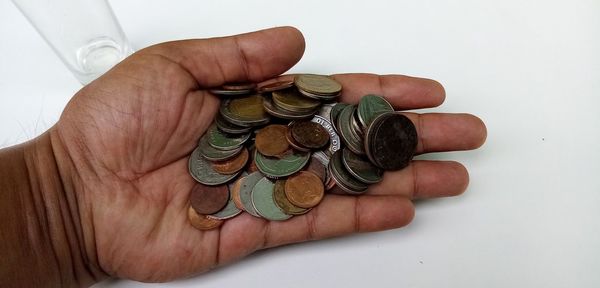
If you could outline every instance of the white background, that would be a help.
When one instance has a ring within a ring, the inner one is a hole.
[[[352,72],[400,73],[437,79],[446,86],[447,102],[435,111],[474,113],[485,121],[489,131],[487,144],[477,151],[433,155],[427,158],[459,160],[470,169],[471,184],[466,194],[460,197],[418,203],[415,222],[403,229],[290,246],[257,253],[237,263],[196,278],[160,285],[167,287],[565,287],[600,287],[600,46],[600,0],[544,1],[502,0],[430,1],[324,1],[314,0],[292,1],[165,1],[112,1],[114,10],[131,42],[137,48],[167,40],[228,35],[272,26],[293,25],[303,31],[307,41],[305,57],[294,70],[321,73]],[[80,85],[9,1],[0,2],[0,146],[8,146],[36,136],[56,122],[62,109]],[[149,285],[125,281],[109,281],[98,286],[139,287]]]

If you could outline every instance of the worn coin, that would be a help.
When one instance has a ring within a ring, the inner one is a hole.
[[[292,217],[292,216],[284,213],[276,204],[274,198],[274,183],[264,176],[254,187],[252,193],[252,203],[255,209],[259,215],[266,219],[273,221],[281,221],[286,220]]]
[[[292,135],[294,139],[298,143],[302,146],[311,149],[318,149],[324,147],[329,141],[329,133],[324,127],[317,123],[310,121],[295,121],[290,127]]]
[[[296,150],[300,151],[301,152],[310,152],[310,149],[306,147],[303,146],[296,141],[292,135],[291,130],[288,126],[288,130],[286,135],[286,139],[290,145],[291,146]],[[289,123],[289,126],[292,126],[290,125],[294,123]]]
[[[266,156],[276,156],[280,155],[289,149],[289,144],[286,138],[288,127],[284,125],[268,125],[258,131],[255,142],[256,148],[260,153]]]
[[[341,93],[330,95],[323,95],[311,93],[308,92],[303,90],[299,90],[301,94],[309,98],[325,102],[330,102],[334,100],[340,96],[342,94]]]
[[[357,117],[363,127],[368,127],[371,123],[374,118],[383,113],[395,111],[392,105],[381,96],[370,94],[362,97],[359,102],[357,110]]]
[[[201,156],[210,161],[222,161],[230,159],[236,156],[240,153],[243,148],[243,146],[238,147],[232,150],[220,150],[213,147],[208,143],[208,134],[204,134],[199,141],[199,146],[198,144],[199,150]]]
[[[251,131],[251,127],[245,127],[237,125],[234,124],[229,122],[225,119],[223,117],[221,114],[218,114],[215,121],[217,128],[222,131],[226,133],[233,134],[245,134],[250,132]]]
[[[255,161],[259,171],[263,173],[267,177],[275,179],[288,176],[293,174],[299,171],[307,164],[310,159],[310,153],[306,153],[294,151],[294,153],[288,154],[281,158],[268,157],[263,155],[257,151],[255,157]]]
[[[242,212],[236,205],[232,197],[231,196],[231,190],[230,192],[230,198],[225,207],[219,211],[213,214],[207,215],[207,217],[213,219],[224,220],[232,218],[238,215]]]
[[[237,135],[233,134],[228,134],[224,133],[217,128],[215,124],[210,126],[207,132],[208,136],[208,144],[213,147],[220,150],[224,150],[228,151],[233,150],[243,145],[247,141],[248,141],[251,135],[250,133]]]
[[[352,152],[348,149],[344,147],[342,154],[342,161],[344,165],[348,172],[358,180],[364,183],[369,184],[374,184],[379,182],[383,179],[383,175],[384,171],[375,166],[367,159]]]
[[[363,127],[361,123],[358,119],[357,114],[358,109],[356,109],[351,118],[351,126],[355,135],[357,135],[362,139],[364,136]]]
[[[351,119],[353,114],[356,109],[356,105],[349,105],[343,109],[337,119],[337,126],[340,137],[344,143],[351,151],[360,155],[364,155],[365,153],[363,145],[363,141],[353,130],[351,126]]]
[[[321,151],[317,151],[311,155],[311,158],[305,170],[311,172],[316,175],[326,184],[329,180],[329,174],[328,169],[329,157],[325,153]]]
[[[302,208],[312,208],[319,204],[323,198],[324,194],[324,188],[322,180],[316,175],[310,172],[305,171],[301,171],[287,179],[285,185],[285,193],[288,200],[295,205]]]
[[[230,197],[228,187],[225,185],[213,186],[209,186],[197,183],[196,183],[191,192],[190,197],[190,201],[191,205],[197,213],[206,215],[218,212],[226,205]]]
[[[252,90],[256,89],[257,86],[256,83],[226,83],[221,86],[222,89],[235,91],[246,90]]]
[[[329,116],[329,121],[332,123],[336,123],[337,119],[337,118],[342,110],[347,106],[351,105],[350,104],[342,103],[336,103],[331,109]]]
[[[228,90],[221,88],[215,88],[209,90],[211,93],[219,96],[237,96],[246,95],[251,93],[255,90],[251,89],[243,90]]]
[[[198,214],[191,206],[188,209],[188,219],[191,225],[197,229],[202,231],[215,229],[223,224],[222,220],[208,218],[206,215],[202,215]]]
[[[272,93],[272,99],[275,105],[283,109],[294,112],[298,112],[313,111],[318,108],[321,104],[321,102],[316,100],[305,97],[295,88],[288,88],[288,89],[277,91]]]
[[[227,175],[234,174],[241,170],[245,167],[247,163],[249,158],[249,154],[247,149],[244,147],[240,154],[233,158],[228,160],[215,162],[212,163],[212,168],[218,173]]]
[[[316,123],[320,125],[328,132],[329,136],[329,142],[330,144],[328,150],[327,148],[327,153],[328,155],[332,155],[333,153],[341,148],[341,141],[339,136],[331,122],[328,121],[327,118],[319,116],[320,115],[315,115],[313,119],[311,121]]]
[[[339,187],[343,190],[349,194],[361,194],[367,191],[368,187],[366,184],[361,182],[352,176],[346,169],[343,164],[342,155],[342,151],[340,150],[333,154],[331,159],[329,163],[329,170],[338,187]]]
[[[277,91],[286,89],[292,87],[294,84],[293,80],[281,80],[275,82],[264,85],[258,88],[258,92],[261,93],[265,93]]]
[[[244,175],[242,174],[236,181],[229,186],[230,192],[231,197],[235,204],[237,208],[244,210],[244,207],[241,200],[240,196],[240,192],[241,186],[245,178],[248,174]]]
[[[240,191],[239,193],[244,212],[245,211],[251,215],[257,217],[261,217],[256,211],[252,203],[252,193],[253,189],[256,184],[260,180],[264,177],[260,172],[254,172],[245,177],[241,184]]]
[[[269,116],[265,111],[263,107],[263,97],[257,93],[253,95],[245,96],[236,98],[226,99],[221,103],[220,111],[221,115],[228,121],[234,124],[247,127],[250,126],[258,126],[263,125],[269,122]]]
[[[418,140],[416,128],[410,119],[403,115],[397,112],[387,112],[380,115],[374,119],[367,130],[366,137],[367,141],[365,145],[368,157],[373,164],[378,167],[385,170],[398,170],[408,166],[414,154]]]
[[[192,153],[189,159],[188,166],[189,172],[192,177],[198,182],[203,184],[212,186],[219,185],[226,183],[235,178],[239,173],[234,174],[230,175],[226,175],[220,174],[213,170],[210,162],[204,158],[200,156],[200,149],[198,146]]]
[[[285,214],[292,215],[301,215],[306,213],[312,209],[308,208],[302,208],[295,205],[290,202],[285,194],[285,184],[286,180],[278,180],[275,182],[273,196],[276,204]]]
[[[263,107],[266,112],[272,116],[283,119],[293,120],[297,120],[306,119],[312,117],[317,111],[317,109],[300,112],[289,111],[281,108],[274,104],[271,96],[265,95],[263,103]]]
[[[339,94],[342,89],[342,85],[330,77],[322,75],[308,74],[302,74],[295,77],[294,82],[296,86],[300,89],[309,93],[321,95],[332,95]]]

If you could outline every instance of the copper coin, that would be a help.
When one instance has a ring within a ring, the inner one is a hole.
[[[276,82],[267,84],[262,86],[258,88],[258,92],[260,93],[264,93],[277,91],[286,89],[291,87],[295,84],[293,80],[281,80]]]
[[[260,153],[266,156],[275,156],[279,155],[283,153],[289,149],[289,144],[286,138],[288,127],[284,125],[270,125],[263,128],[257,133],[255,142],[256,148]]]
[[[226,205],[229,200],[229,190],[227,185],[209,186],[198,183],[194,187],[191,192],[190,199],[191,205],[197,213],[207,215],[215,213],[221,210]]]
[[[288,128],[288,130],[286,134],[286,139],[289,144],[295,149],[302,152],[310,152],[310,149],[304,147],[297,142],[292,135],[291,131],[292,130]]]
[[[199,214],[190,206],[188,209],[188,218],[190,222],[191,225],[197,229],[202,231],[214,229],[222,225],[223,221],[221,220],[209,218],[205,215]]]
[[[232,184],[230,188],[231,198],[232,198],[234,202],[236,207],[240,209],[245,211],[241,200],[240,193],[240,189],[242,184],[245,179],[245,177],[241,177],[236,181],[235,181],[233,185]]]
[[[218,173],[225,175],[231,175],[236,173],[246,166],[247,161],[248,163],[249,155],[248,151],[245,147],[239,155],[231,159],[223,161],[213,162],[211,164],[212,168]]]
[[[302,208],[312,208],[319,204],[324,195],[324,188],[323,183],[320,178],[311,172],[302,171],[288,178],[285,184],[285,192],[286,196],[291,203]]]
[[[329,141],[329,133],[324,127],[317,123],[309,121],[297,121],[290,127],[292,135],[294,139],[298,143],[302,146],[307,148],[314,149],[318,149],[324,147]]]
[[[306,169],[305,170],[314,174],[318,176],[324,183],[329,181],[328,180],[328,164],[324,163],[324,161],[318,158],[317,153],[322,153],[322,156],[325,153],[321,152],[317,152],[311,156],[311,159]]]
[[[277,206],[286,214],[291,215],[299,215],[307,213],[311,208],[303,208],[296,206],[290,202],[285,194],[285,186],[286,180],[276,180],[274,188],[273,197]]]
[[[258,86],[254,83],[226,83],[221,86],[222,89],[227,90],[239,91],[240,90],[252,90],[256,88]]]

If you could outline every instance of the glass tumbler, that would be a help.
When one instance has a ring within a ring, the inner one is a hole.
[[[114,14],[107,0],[11,0],[13,2],[60,58],[67,67],[84,86],[101,75],[123,59],[130,55],[133,51]]]

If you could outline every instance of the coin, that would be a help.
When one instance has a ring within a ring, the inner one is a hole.
[[[299,112],[312,111],[316,109],[320,106],[321,102],[316,100],[305,97],[295,88],[288,88],[288,89],[277,91],[272,93],[272,100],[275,105],[283,109],[294,112]]]
[[[331,101],[335,99],[341,95],[341,93],[329,95],[324,95],[311,93],[303,90],[299,90],[300,93],[305,96],[316,100],[325,101]]]
[[[229,151],[237,148],[244,144],[250,137],[250,133],[238,135],[224,133],[217,128],[215,124],[210,126],[207,132],[208,136],[208,144],[216,149]]]
[[[273,221],[280,221],[287,220],[293,216],[285,214],[275,203],[274,196],[274,183],[264,176],[254,187],[252,193],[252,203],[256,211],[264,218]]]
[[[351,126],[355,135],[357,135],[362,139],[364,136],[363,127],[359,120],[358,121],[357,113],[358,109],[356,109],[353,114],[351,118]]]
[[[238,209],[244,210],[244,207],[241,200],[240,196],[240,192],[241,186],[245,178],[248,174],[244,175],[244,172],[234,183],[229,185],[230,195],[235,204]]]
[[[271,96],[264,96],[263,107],[267,113],[275,117],[283,119],[293,120],[297,120],[306,119],[312,117],[317,111],[316,109],[303,112],[294,112],[283,109],[273,104]]]
[[[248,173],[252,173],[258,171],[255,160],[256,151],[255,144],[251,144],[253,145],[249,148],[249,158],[248,165],[246,169],[246,170]]]
[[[236,205],[231,196],[225,207],[219,211],[213,214],[209,215],[207,215],[207,218],[222,220],[224,220],[232,218],[238,215],[242,212]]]
[[[315,115],[315,116],[311,121],[316,123],[320,125],[328,132],[330,141],[329,142],[330,144],[328,150],[327,148],[327,153],[330,155],[334,154],[333,153],[341,148],[341,141],[339,136],[331,122],[328,121],[327,118],[319,116],[320,115]]]
[[[251,127],[245,127],[237,125],[234,124],[229,122],[225,119],[223,117],[221,114],[218,114],[215,121],[217,128],[222,131],[226,133],[233,134],[245,134],[250,132],[251,131]]]
[[[212,162],[212,168],[218,173],[228,175],[237,173],[245,167],[247,162],[248,162],[249,154],[247,149],[243,148],[240,154],[233,158],[228,160],[216,162]]]
[[[351,119],[353,114],[357,107],[353,105],[349,105],[343,109],[337,119],[337,126],[340,137],[346,146],[353,152],[360,155],[364,155],[365,153],[363,145],[363,141],[353,130],[351,126]]]
[[[328,76],[311,74],[302,74],[295,77],[294,82],[296,86],[300,89],[309,93],[321,95],[328,95],[337,94],[341,92],[342,88],[341,84],[336,81]]]
[[[200,140],[198,146],[200,150],[199,151],[201,156],[210,161],[222,161],[230,159],[236,156],[240,153],[243,148],[242,146],[236,148],[232,150],[220,150],[213,147],[208,143],[208,134],[203,135]]]
[[[336,103],[332,108],[330,112],[330,116],[329,119],[331,123],[336,123],[337,119],[337,118],[342,110],[347,106],[351,105],[350,104],[342,103]]]
[[[220,88],[215,88],[209,90],[211,93],[219,96],[235,96],[246,95],[252,93],[253,91],[252,89],[244,90],[228,90]]]
[[[382,97],[377,95],[370,94],[362,97],[359,102],[357,110],[357,117],[363,127],[368,127],[374,118],[383,113],[388,112],[393,112],[394,110],[391,104]]]
[[[293,174],[299,171],[308,163],[311,154],[309,153],[295,152],[287,155],[280,159],[271,157],[268,157],[263,155],[257,151],[255,157],[255,161],[259,171],[263,173],[267,177],[275,179],[288,176]]]
[[[332,176],[332,177],[340,188],[349,194],[361,194],[367,191],[368,187],[366,184],[359,181],[352,176],[346,169],[343,164],[342,159],[342,151],[338,150],[333,154],[331,159],[329,163],[329,170]]]
[[[258,88],[258,92],[260,93],[264,93],[277,91],[286,89],[292,87],[294,84],[293,80],[281,80],[279,81],[267,84]]]
[[[261,217],[256,211],[252,203],[252,192],[255,185],[260,180],[264,177],[260,172],[254,172],[245,177],[241,184],[240,191],[239,193],[244,212],[245,211],[251,215],[257,217]]]
[[[301,171],[287,179],[285,185],[285,193],[289,201],[296,206],[303,208],[312,208],[319,204],[324,195],[324,188],[322,180],[316,175],[310,172],[305,171]]]
[[[284,125],[269,125],[259,130],[261,131],[257,133],[255,142],[256,148],[262,155],[269,156],[277,156],[283,153],[289,149],[289,144],[286,138],[288,127]]]
[[[301,152],[310,152],[310,149],[305,147],[301,145],[296,141],[292,135],[291,130],[288,126],[288,130],[286,135],[286,139],[290,145],[291,146],[296,150],[300,151]],[[294,123],[288,123],[290,124],[289,126]]]
[[[219,211],[224,208],[230,198],[229,193],[229,188],[225,185],[213,186],[209,186],[196,183],[191,192],[190,197],[190,202],[195,211],[201,214],[206,214],[204,215],[215,213]]]
[[[373,184],[377,183],[381,181],[383,176],[383,171],[375,166],[367,159],[352,152],[348,149],[344,147],[342,154],[342,161],[344,165],[348,172],[358,180],[364,183],[369,184]]]
[[[318,149],[324,147],[329,141],[329,135],[327,130],[317,123],[309,121],[295,121],[290,127],[292,135],[294,139],[299,144],[304,147],[311,149]]]
[[[325,153],[321,151],[319,151],[312,154],[311,158],[305,170],[311,172],[316,175],[325,183],[327,183],[329,179],[328,166],[329,159]]]
[[[188,218],[191,225],[197,229],[202,231],[215,229],[223,224],[223,220],[213,219],[207,218],[206,215],[202,215],[198,214],[191,206],[188,209]]]
[[[252,95],[229,99],[224,100],[221,105],[220,110],[221,115],[228,121],[234,124],[247,127],[250,126],[258,126],[263,125],[269,122],[269,116],[265,111],[263,107],[263,96],[256,94]]]
[[[398,170],[408,166],[414,154],[418,140],[417,131],[412,121],[405,116],[397,112],[387,112],[380,115],[374,119],[367,130],[366,137],[367,156],[374,165],[385,170]]]
[[[299,215],[304,214],[311,210],[310,208],[303,208],[296,206],[290,202],[287,198],[285,194],[285,180],[277,180],[275,183],[273,195],[275,203],[285,214],[292,215]]]
[[[246,90],[252,90],[256,89],[257,86],[256,83],[226,83],[221,86],[222,89],[227,90],[237,91]]]
[[[226,183],[231,180],[235,178],[239,172],[235,174],[230,175],[226,175],[220,174],[213,170],[209,161],[204,158],[200,156],[199,147],[197,147],[192,153],[189,159],[188,165],[188,169],[191,176],[198,182],[203,184],[212,186],[219,185]]]

